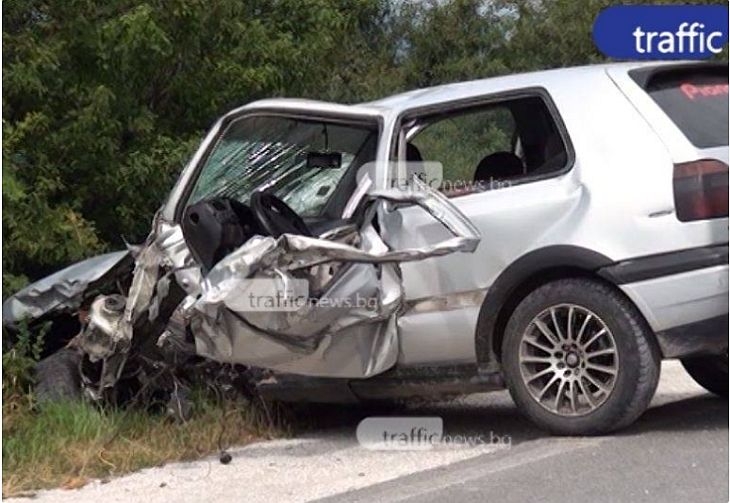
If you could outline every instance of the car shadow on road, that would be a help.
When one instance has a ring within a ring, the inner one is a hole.
[[[691,431],[715,429],[728,429],[728,400],[709,394],[689,397],[652,407],[645,412],[634,424],[617,434],[623,435],[632,435],[655,431]]]
[[[301,418],[294,430],[296,435],[324,435],[337,434],[349,436],[355,441],[355,430],[362,419],[375,416],[437,416],[442,418],[444,423],[444,434],[466,436],[509,435],[513,444],[550,436],[535,426],[518,411],[506,392],[498,392],[449,401],[407,404],[310,405],[300,408],[297,416]],[[657,431],[691,431],[728,428],[728,401],[708,394],[679,399],[651,407],[632,425],[614,434],[622,436],[628,436]]]

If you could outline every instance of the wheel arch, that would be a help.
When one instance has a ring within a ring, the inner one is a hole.
[[[616,285],[599,274],[599,270],[614,263],[611,259],[602,254],[586,248],[570,245],[554,245],[531,251],[517,259],[504,270],[490,286],[480,309],[475,332],[475,347],[478,364],[486,366],[500,362],[501,344],[504,330],[511,315],[519,303],[527,294],[545,283],[559,279],[575,277],[589,277],[615,286]]]

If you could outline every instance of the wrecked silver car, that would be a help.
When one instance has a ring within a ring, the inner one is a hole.
[[[372,117],[327,117],[253,113],[243,110],[228,115],[218,124],[175,188],[171,199],[155,217],[152,231],[143,245],[78,263],[22,290],[3,304],[3,323],[8,328],[73,312],[80,321],[79,331],[66,344],[64,359],[71,350],[79,355],[80,390],[95,401],[114,394],[121,388],[139,389],[147,384],[157,369],[167,368],[179,376],[193,359],[265,369],[268,386],[287,375],[357,379],[369,378],[394,368],[399,358],[398,319],[407,309],[399,264],[457,252],[473,252],[480,240],[479,232],[441,195],[415,175],[401,187],[378,187],[376,156],[380,127]],[[429,214],[445,233],[414,247],[396,249],[386,244],[378,230],[380,213],[399,205],[416,205]]]
[[[413,91],[369,103],[348,105],[284,99],[259,101],[230,112],[214,125],[155,217],[149,238],[142,245],[77,264],[20,291],[2,305],[5,328],[51,323],[46,359],[39,363],[39,392],[121,401],[144,392],[175,401],[187,383],[212,378],[272,399],[341,402],[369,399],[460,394],[507,387],[521,411],[546,430],[562,434],[596,434],[627,426],[647,408],[656,388],[662,358],[678,358],[698,383],[715,394],[728,396],[728,198],[727,93],[690,97],[682,88],[706,85],[727,89],[727,64],[626,63],[515,75]]]

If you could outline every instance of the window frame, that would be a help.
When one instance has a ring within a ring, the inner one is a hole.
[[[566,163],[563,168],[547,173],[511,179],[509,186],[493,190],[506,190],[519,185],[537,182],[561,176],[572,170],[575,164],[575,151],[566,127],[555,103],[546,88],[535,86],[446,101],[430,105],[416,107],[403,111],[397,118],[394,125],[389,156],[391,160],[388,176],[389,181],[394,179],[397,174],[393,171],[394,167],[405,153],[405,142],[401,145],[400,138],[404,128],[408,128],[415,121],[432,116],[441,115],[461,114],[472,109],[477,109],[497,105],[502,102],[519,100],[525,98],[540,98],[545,105],[549,115],[555,125],[567,155]],[[490,189],[478,192],[469,192],[447,196],[450,199],[471,195],[491,192]]]

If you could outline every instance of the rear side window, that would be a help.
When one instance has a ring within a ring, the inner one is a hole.
[[[567,149],[556,122],[545,100],[540,96],[526,96],[517,98],[509,98],[471,107],[454,109],[415,119],[417,131],[406,144],[406,160],[413,162],[427,161],[440,163],[442,171],[438,189],[448,197],[454,197],[482,191],[507,188],[524,182],[557,175],[568,167],[569,157]]]
[[[667,71],[654,74],[649,78],[644,87],[647,92],[696,148],[709,148],[728,145],[728,79],[727,68],[710,67],[705,69],[691,70]]]

